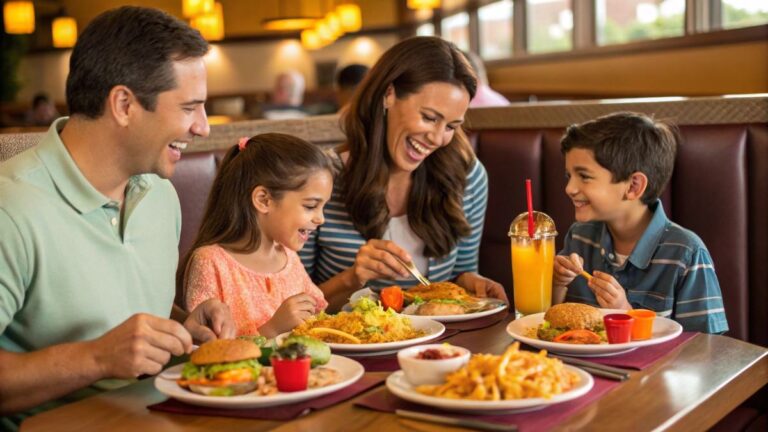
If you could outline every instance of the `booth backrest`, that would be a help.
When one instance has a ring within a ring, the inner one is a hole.
[[[525,209],[524,179],[532,178],[534,205],[554,218],[560,233],[558,247],[573,218],[573,208],[565,193],[564,162],[560,151],[559,140],[566,126],[612,112],[624,110],[643,112],[674,120],[679,124],[683,139],[678,154],[673,177],[662,198],[668,215],[674,221],[698,234],[708,247],[713,258],[724,297],[731,336],[768,346],[768,124],[768,96],[742,99],[699,99],[675,102],[601,103],[518,105],[510,107],[471,110],[467,119],[478,157],[486,166],[489,176],[489,204],[480,253],[480,272],[500,282],[511,292],[510,247],[506,233],[511,219]],[[328,116],[299,121],[247,122],[213,127],[210,138],[196,142],[182,158],[171,180],[179,193],[183,218],[180,254],[185,255],[199,227],[207,196],[223,153],[241,137],[269,131],[292,133],[319,145],[331,145],[343,141],[336,117]],[[0,161],[37,142],[41,134],[0,135]]]

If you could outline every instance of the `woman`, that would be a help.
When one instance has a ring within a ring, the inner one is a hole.
[[[477,83],[475,75],[462,53],[452,44],[436,37],[417,37],[402,41],[383,54],[358,88],[342,121],[348,141],[333,153],[339,167],[333,194],[325,210],[326,223],[315,232],[300,254],[305,265],[332,305],[339,305],[356,290],[366,286],[378,288],[395,283],[407,287],[417,283],[395,257],[412,262],[432,281],[452,280],[478,295],[506,299],[502,285],[477,274],[479,246],[487,202],[487,173],[475,156],[461,127],[470,100],[475,94]]]

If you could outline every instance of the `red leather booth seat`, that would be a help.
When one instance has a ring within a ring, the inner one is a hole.
[[[713,258],[724,298],[731,336],[760,345],[768,345],[768,212],[768,127],[764,124],[736,124],[728,125],[681,126],[682,139],[672,179],[662,198],[667,213],[673,221],[696,232],[705,242]],[[562,247],[562,239],[573,220],[573,207],[565,193],[564,161],[559,142],[564,129],[512,129],[479,131],[476,141],[476,152],[487,168],[489,179],[489,204],[480,254],[480,272],[501,282],[511,289],[510,248],[507,233],[511,220],[526,208],[524,179],[532,178],[534,207],[551,215],[559,228],[558,248]]]

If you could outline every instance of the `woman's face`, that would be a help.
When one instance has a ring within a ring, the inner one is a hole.
[[[464,115],[468,107],[470,99],[469,93],[462,87],[442,82],[433,82],[425,85],[417,92],[399,99],[395,95],[394,88],[390,86],[385,97],[384,106],[388,109],[387,120],[387,147],[393,163],[393,171],[410,172],[414,171],[428,156],[441,147],[450,143],[456,130],[464,122]]]

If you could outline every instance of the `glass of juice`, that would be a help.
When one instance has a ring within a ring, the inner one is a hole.
[[[554,222],[551,217],[541,212],[533,211],[534,229],[533,237],[530,236],[528,228],[528,212],[522,213],[513,220],[508,234],[511,240],[511,262],[512,268],[514,300],[516,317],[544,312],[552,305],[552,281],[555,250],[555,238],[557,234]]]

